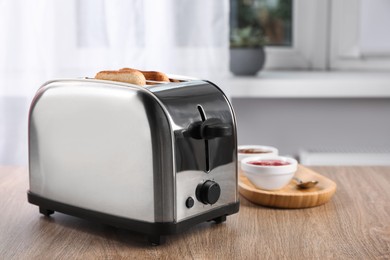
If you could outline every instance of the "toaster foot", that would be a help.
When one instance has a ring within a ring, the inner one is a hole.
[[[41,207],[39,207],[39,212],[44,215],[48,217],[49,216],[55,213],[54,212],[53,210],[49,210],[45,208]]]
[[[213,221],[217,224],[218,224],[222,223],[226,221],[226,215],[224,215],[213,219]]]
[[[155,246],[165,243],[166,239],[166,237],[165,236],[157,235],[149,235],[148,237],[148,241],[153,245]]]

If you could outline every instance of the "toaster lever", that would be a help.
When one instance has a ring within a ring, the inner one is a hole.
[[[195,139],[203,139],[201,133],[201,127],[203,122],[202,121],[198,121],[191,124],[188,128],[188,129],[183,130],[183,137],[191,137]]]
[[[220,137],[232,136],[232,128],[230,124],[223,123],[220,119],[215,118],[211,118],[204,121],[201,126],[201,134],[202,138],[206,140],[215,138]]]
[[[232,134],[232,129],[231,125],[223,123],[220,119],[215,118],[211,118],[204,121],[199,121],[192,124],[188,127],[188,129],[183,132],[183,136],[187,137],[188,136],[189,136],[195,139],[203,139],[207,140],[219,137],[231,136]]]

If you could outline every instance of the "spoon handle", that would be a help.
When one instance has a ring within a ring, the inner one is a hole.
[[[302,184],[304,182],[302,180],[297,177],[294,176],[293,178],[296,182],[297,181],[298,184]]]

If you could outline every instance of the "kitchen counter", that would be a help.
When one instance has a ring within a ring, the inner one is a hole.
[[[241,197],[240,213],[228,217],[226,222],[222,224],[204,223],[190,229],[184,233],[167,237],[166,244],[159,246],[149,246],[145,236],[131,232],[65,215],[57,212],[49,218],[39,214],[38,207],[27,203],[28,175],[26,168],[18,167],[0,167],[0,259],[113,259],[120,258],[207,259],[250,259],[271,258],[308,259],[319,258],[346,258],[357,259],[390,258],[390,167],[312,167],[317,171],[335,181],[339,188],[329,203],[315,208],[292,210],[272,209],[255,205]]]

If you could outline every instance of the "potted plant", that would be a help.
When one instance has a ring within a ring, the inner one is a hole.
[[[263,47],[266,41],[255,9],[246,1],[240,0],[231,0],[230,29],[230,69],[233,74],[238,75],[254,75],[263,68],[265,60],[265,53]]]

